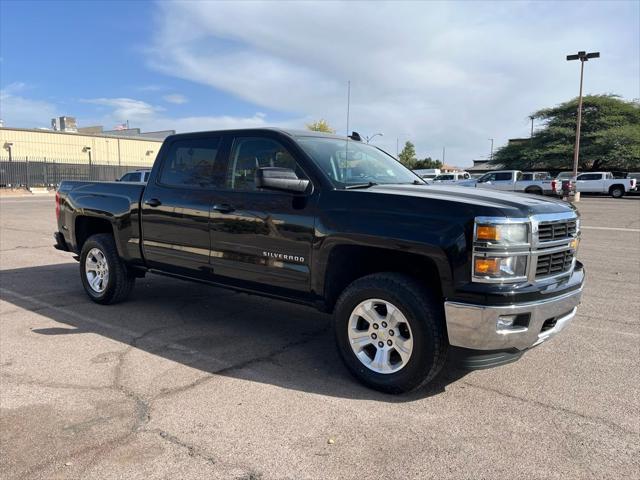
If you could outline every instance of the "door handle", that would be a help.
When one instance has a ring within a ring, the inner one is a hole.
[[[227,204],[214,204],[212,208],[215,211],[222,213],[230,213],[234,211],[235,210],[231,205]]]
[[[162,203],[161,201],[155,198],[153,198],[145,201],[145,204],[151,207],[157,207],[161,205]]]

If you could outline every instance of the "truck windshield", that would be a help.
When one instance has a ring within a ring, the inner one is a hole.
[[[389,155],[374,147],[357,141],[349,141],[340,139],[316,137],[297,137],[298,143],[327,176],[336,188],[345,188],[352,185],[367,184],[402,184],[423,183],[420,178]]]

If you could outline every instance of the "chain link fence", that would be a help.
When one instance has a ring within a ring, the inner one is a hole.
[[[43,158],[14,158],[10,160],[6,158],[0,158],[0,188],[56,187],[62,180],[81,180],[112,181],[121,177],[124,173],[141,168],[150,168],[150,165],[131,166],[107,165],[83,163],[70,163],[64,160],[55,160]]]

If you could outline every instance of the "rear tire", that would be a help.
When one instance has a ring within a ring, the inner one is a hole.
[[[610,190],[610,195],[614,198],[621,198],[624,196],[625,192],[624,188],[621,186],[615,185],[617,186],[612,186]]]
[[[114,304],[125,300],[130,294],[135,282],[135,278],[128,269],[126,265],[119,256],[117,250],[113,236],[109,234],[96,234],[88,238],[83,245],[80,257],[80,273],[83,286],[90,299],[99,304]]]
[[[425,286],[407,275],[396,273],[378,273],[358,279],[348,286],[337,301],[334,314],[334,329],[339,352],[346,366],[355,377],[370,388],[389,393],[402,393],[416,389],[430,382],[441,371],[446,359],[447,344],[442,305]]]

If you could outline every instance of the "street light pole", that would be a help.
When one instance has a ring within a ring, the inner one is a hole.
[[[533,115],[529,116],[529,117],[531,121],[531,130],[530,137],[533,137],[534,127],[534,119],[535,117]]]
[[[365,136],[366,143],[369,144],[371,140],[377,136],[383,136],[383,133],[376,133],[370,136]]]
[[[580,51],[574,55],[567,55],[567,61],[580,60],[581,64],[580,75],[580,81],[578,105],[577,117],[576,134],[573,163],[573,171],[572,175],[575,180],[577,176],[579,157],[581,122],[582,115],[583,91],[583,82],[584,62],[588,61],[591,58],[599,58],[601,53],[597,52],[587,53],[584,51]]]
[[[490,159],[491,162],[493,159],[493,158],[494,139],[490,138],[487,140],[491,141]]]

